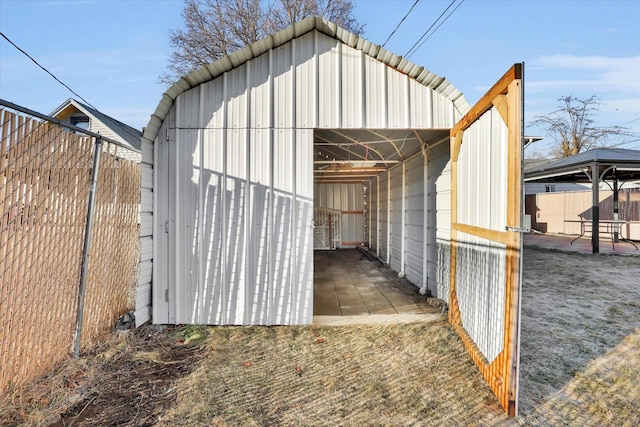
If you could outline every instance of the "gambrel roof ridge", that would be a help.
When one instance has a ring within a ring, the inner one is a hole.
[[[158,106],[152,115],[143,135],[144,139],[151,141],[155,139],[164,119],[178,96],[192,88],[212,80],[229,71],[271,50],[283,45],[312,31],[317,31],[337,40],[346,45],[352,47],[402,73],[449,99],[463,116],[470,108],[462,93],[449,82],[446,78],[439,76],[416,64],[340,27],[336,24],[320,17],[314,16],[305,19],[291,26],[265,38],[257,41],[237,51],[199,69],[192,72],[175,83],[164,93]]]

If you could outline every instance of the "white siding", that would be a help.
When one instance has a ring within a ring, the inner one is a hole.
[[[369,181],[369,185],[366,209],[367,209],[369,220],[368,228],[369,238],[369,246],[374,253],[378,254],[378,241],[379,235],[378,230],[379,206],[378,197],[379,181],[378,177],[374,177]]]
[[[457,168],[457,222],[486,229],[504,232],[507,224],[507,175],[508,133],[506,124],[496,110],[492,108],[487,111],[464,132]],[[457,236],[456,269],[456,289],[462,324],[489,363],[494,360],[504,347],[504,328],[506,280],[506,245],[458,231]]]
[[[140,311],[148,310],[148,295],[152,295],[154,323],[250,324],[303,324],[311,322],[313,279],[313,134],[315,128],[408,128],[415,126],[449,128],[461,115],[459,108],[467,103],[458,96],[454,101],[427,86],[427,80],[438,77],[424,71],[421,84],[383,62],[320,31],[311,31],[251,58],[241,59],[236,66],[216,75],[232,59],[226,58],[174,85],[165,95],[145,133],[155,139],[142,144],[148,176],[143,177],[142,218],[155,224],[141,226],[146,275],[140,284]],[[419,176],[403,187],[401,170],[414,164],[397,167],[392,184],[387,173],[381,175],[371,192],[372,245],[384,261],[393,254],[393,264],[403,271],[406,244],[412,252],[418,241],[403,241],[405,228],[420,230]],[[363,215],[349,214],[342,225],[347,242],[364,240]],[[344,190],[348,208],[338,207],[344,211],[364,211],[362,185]],[[413,278],[420,284],[418,270],[423,255],[405,256]],[[208,73],[217,76],[207,82],[201,79]],[[437,91],[450,85],[435,85]],[[415,161],[421,171],[422,161]]]
[[[390,250],[389,263],[392,269],[398,272],[403,272],[403,266],[402,262],[403,256],[402,254],[404,233],[403,226],[404,222],[403,201],[404,194],[403,183],[403,165],[401,164],[389,170],[391,178],[390,183],[391,188],[390,205],[391,216],[390,233]]]
[[[316,183],[314,186],[314,203],[315,207],[334,209],[342,212],[341,223],[341,248],[352,248],[356,246],[353,242],[364,243],[364,199],[363,184],[359,183],[323,184]]]
[[[404,271],[407,279],[420,288],[424,286],[423,268],[424,250],[427,243],[424,239],[425,222],[424,199],[424,162],[422,154],[414,157],[406,162],[405,199],[405,262]]]
[[[450,259],[451,249],[450,245],[451,229],[451,174],[450,149],[448,141],[429,148],[428,154],[427,215],[427,285],[432,294],[448,302],[449,294],[450,270]]]
[[[428,288],[434,296],[448,300],[450,267],[451,175],[448,139],[428,150],[425,173],[425,158],[421,155],[417,155],[399,165],[371,180],[369,197],[371,221],[371,248],[384,262],[389,258],[390,267],[399,272],[403,272],[409,281],[422,289]],[[404,190],[402,184],[402,172],[404,166],[405,171]],[[388,243],[392,251],[387,259]]]
[[[388,255],[389,251],[388,244],[389,240],[390,226],[389,222],[391,216],[389,210],[390,206],[389,197],[390,193],[388,188],[389,172],[384,173],[379,175],[379,191],[378,195],[379,217],[379,246],[378,250],[380,259],[388,263],[389,261]]]

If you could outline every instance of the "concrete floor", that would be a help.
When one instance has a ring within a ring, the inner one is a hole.
[[[366,258],[362,259],[361,253],[356,248],[331,251],[314,251],[314,324],[398,323],[403,322],[430,321],[441,317],[442,309],[427,303],[427,296],[418,294],[419,288],[404,279],[399,279],[393,270],[377,266],[381,263],[370,261]]]

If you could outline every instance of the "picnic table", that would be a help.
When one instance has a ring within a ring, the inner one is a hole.
[[[636,250],[638,250],[637,246],[634,242],[623,237],[622,232],[622,226],[628,223],[626,221],[614,220],[600,220],[598,232],[601,235],[609,235],[611,239],[613,248],[615,251],[615,243],[619,240],[633,245]],[[564,220],[568,223],[580,223],[581,228],[580,235],[571,241],[571,245],[577,240],[587,234],[591,235],[593,228],[593,224],[592,220]]]

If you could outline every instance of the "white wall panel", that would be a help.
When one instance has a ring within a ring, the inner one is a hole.
[[[318,99],[318,59],[315,55],[316,51],[316,39],[318,35],[315,33],[309,33],[295,40],[294,52],[296,65],[296,83],[295,92],[297,95],[295,99],[296,103],[296,127],[304,129],[312,129],[319,126],[317,125]]]
[[[269,130],[271,126],[271,102],[271,88],[270,65],[271,55],[266,54],[258,57],[247,64],[249,67],[249,77],[248,86],[250,93],[249,105],[250,113],[249,120],[252,129],[260,129]]]
[[[410,127],[427,129],[435,127],[433,124],[433,111],[432,98],[433,94],[431,90],[425,90],[424,86],[416,81],[409,78],[410,119]]]
[[[506,193],[503,188],[507,181],[505,168],[500,166],[507,163],[506,125],[497,112],[490,110],[479,118],[475,125],[467,130],[464,135],[465,141],[470,141],[462,145],[460,158],[458,183],[462,186],[475,189],[468,198],[464,198],[458,202],[458,222],[475,224],[480,227],[500,231],[504,231],[506,224]]]
[[[336,40],[319,34],[317,38],[318,60],[318,107],[318,123],[319,127],[330,128],[337,128],[341,127],[340,120],[341,115],[340,84],[339,74],[340,66],[339,47],[340,43]]]
[[[364,62],[365,68],[363,76],[365,87],[364,93],[366,94],[364,113],[367,120],[367,127],[374,128],[387,128],[387,97],[386,82],[387,78],[386,71],[386,67],[374,58],[366,56]]]
[[[387,128],[410,128],[409,122],[410,116],[409,112],[408,87],[408,77],[404,75],[387,68],[387,91],[388,107],[387,111],[388,119]]]
[[[403,218],[404,214],[403,209],[403,182],[402,177],[403,169],[402,165],[398,165],[390,170],[391,178],[391,221],[390,238],[391,242],[390,255],[390,264],[391,268],[398,272],[403,272],[402,255],[403,244],[402,240],[404,236],[403,229]]]
[[[428,209],[427,218],[427,275],[428,287],[432,294],[448,302],[450,274],[450,258],[451,190],[451,171],[449,142],[447,141],[429,149],[428,154],[428,164],[427,205]]]
[[[364,125],[363,114],[363,53],[348,46],[343,45],[341,51],[341,89],[340,87],[342,105],[341,110],[342,115],[341,120],[341,127],[346,128],[360,128]]]
[[[405,199],[405,225],[406,229],[405,250],[405,267],[404,269],[407,279],[420,288],[423,286],[423,270],[424,248],[426,244],[424,240],[424,225],[425,221],[424,200],[424,163],[423,156],[419,155],[411,159],[406,162]]]
[[[319,207],[338,210],[342,212],[341,227],[341,242],[355,242],[362,243],[364,240],[364,195],[363,184],[359,183],[343,183],[339,184],[317,183],[314,186],[314,206]],[[356,244],[342,243],[340,247],[355,247]]]
[[[386,262],[388,262],[389,249],[388,247],[390,227],[389,223],[391,216],[389,211],[390,205],[388,198],[389,194],[388,186],[389,172],[384,173],[379,175],[380,179],[379,184],[379,222],[380,226],[379,231],[379,257]]]
[[[378,182],[378,178],[376,176],[370,180],[369,189],[368,205],[366,206],[370,220],[368,229],[369,233],[369,245],[372,251],[377,254],[379,246],[378,240],[379,236],[378,229],[378,221],[379,217],[378,208],[379,210],[378,191],[379,187]]]

